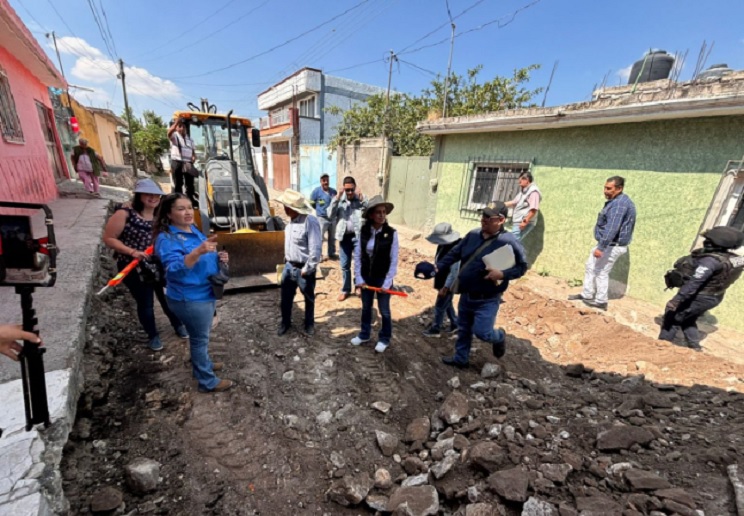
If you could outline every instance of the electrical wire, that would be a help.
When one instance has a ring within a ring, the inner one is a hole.
[[[96,25],[98,29],[107,51],[112,60],[116,60],[106,34],[103,28],[96,9],[93,0],[87,0],[87,2],[91,11]]]
[[[408,49],[432,35],[450,24],[456,19],[462,16],[486,0],[478,0],[465,9],[459,13],[453,18],[450,13],[450,20],[444,23],[428,33],[402,49],[398,54],[406,53]],[[448,11],[449,14],[449,7],[447,7]]]
[[[259,53],[253,55],[241,60],[222,67],[198,74],[171,78],[171,80],[178,79],[183,79],[207,76],[212,74],[230,69],[248,62],[265,55],[269,54],[278,49],[288,45],[293,42],[309,34],[318,30],[324,26],[340,18],[364,4],[370,0],[362,0],[362,1],[327,20],[277,45]]]
[[[114,50],[114,54],[118,56],[118,51],[117,51],[113,36],[111,32],[110,27],[108,20],[107,15],[103,6],[103,0],[99,0],[99,4],[100,10],[103,16],[105,28],[110,40]]]
[[[38,21],[30,11],[21,1],[22,0],[17,0],[17,2],[24,10],[35,23],[44,30],[45,33],[49,33],[50,31],[46,29],[46,27]]]
[[[422,72],[424,72],[430,75],[435,77],[441,74],[438,73],[419,66],[413,63],[399,58],[398,61],[409,66]]]

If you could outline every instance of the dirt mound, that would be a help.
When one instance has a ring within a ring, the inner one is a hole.
[[[277,338],[278,290],[226,297],[218,309],[221,319],[209,347],[215,360],[226,362],[224,376],[238,381],[238,388],[216,395],[198,394],[191,378],[187,343],[175,337],[162,319],[160,325],[166,348],[162,353],[149,352],[140,333],[129,294],[121,288],[102,300],[94,299],[86,353],[86,383],[75,430],[65,451],[62,472],[73,515],[104,505],[158,514],[352,514],[407,510],[412,514],[651,514],[736,513],[725,466],[742,462],[744,404],[740,389],[743,370],[720,359],[659,342],[631,330],[607,316],[531,292],[526,281],[512,286],[498,317],[509,333],[507,355],[497,363],[486,346],[476,340],[470,369],[460,371],[440,364],[438,356],[451,353],[454,338],[427,339],[420,334],[430,319],[434,293],[429,283],[413,279],[413,266],[424,256],[403,248],[398,279],[410,297],[393,299],[394,335],[390,349],[377,355],[370,346],[352,347],[348,342],[359,330],[361,302],[356,297],[337,303],[340,275],[336,262],[323,262],[331,274],[317,285],[316,335],[310,339],[301,333],[302,305],[295,306],[295,329]],[[123,468],[140,456],[159,462],[161,482],[154,492],[138,495],[127,483]]]

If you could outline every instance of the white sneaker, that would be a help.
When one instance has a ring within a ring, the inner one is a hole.
[[[388,348],[389,344],[381,341],[377,342],[377,343],[375,347],[375,351],[379,353],[383,352]]]
[[[352,345],[357,346],[361,345],[361,344],[369,341],[371,339],[361,339],[361,338],[357,336],[358,337],[354,337],[350,342]]]

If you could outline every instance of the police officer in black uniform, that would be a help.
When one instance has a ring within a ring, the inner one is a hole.
[[[731,227],[719,226],[702,233],[705,238],[702,249],[695,250],[691,255],[695,270],[684,282],[675,296],[667,303],[659,339],[673,342],[679,326],[682,330],[689,348],[701,351],[700,341],[701,341],[696,322],[699,317],[722,302],[725,292],[744,272],[744,258],[729,251],[744,246],[744,233]]]

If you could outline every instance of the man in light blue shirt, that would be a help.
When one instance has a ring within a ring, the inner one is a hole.
[[[281,322],[277,332],[280,337],[290,329],[293,303],[298,287],[303,296],[305,303],[305,317],[304,322],[305,334],[309,336],[314,335],[314,321],[316,270],[320,260],[322,241],[319,219],[312,215],[312,208],[307,200],[301,193],[288,189],[276,200],[284,205],[285,214],[291,219],[285,230],[285,264],[281,280]]]
[[[329,186],[329,174],[325,173],[320,178],[320,186],[315,188],[312,192],[310,198],[310,203],[315,209],[316,215],[321,227],[321,237],[327,237],[328,243],[328,258],[333,259],[338,259],[336,252],[335,229],[335,220],[330,213],[330,206],[333,199],[337,194],[337,191]]]
[[[343,301],[348,298],[352,291],[352,274],[351,269],[353,253],[362,225],[362,213],[366,209],[367,203],[352,176],[346,176],[343,181],[343,190],[333,199],[330,209],[330,215],[336,222],[336,238],[339,242],[340,254],[340,266],[342,273],[342,288],[338,300]]]

